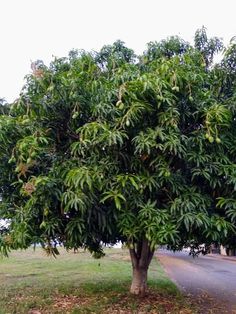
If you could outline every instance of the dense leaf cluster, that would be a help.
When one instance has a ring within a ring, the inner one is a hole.
[[[56,244],[61,243],[67,248],[86,247],[98,257],[102,254],[101,244],[112,244],[118,241],[126,242],[130,247],[134,247],[143,240],[147,240],[151,248],[166,244],[173,248],[180,248],[186,245],[217,242],[224,243],[233,238],[236,216],[236,83],[235,77],[236,63],[236,46],[234,42],[225,50],[221,63],[213,64],[214,54],[224,48],[219,38],[207,39],[205,28],[195,34],[195,47],[174,36],[160,43],[152,42],[142,56],[138,57],[120,41],[105,47],[98,53],[92,53],[71,51],[68,58],[55,59],[48,68],[41,62],[35,62],[19,99],[7,107],[1,106],[0,127],[0,192],[1,196],[0,218],[8,220],[8,227],[0,227],[0,249],[5,255],[10,248],[25,248],[34,243],[41,243],[48,253],[57,254]]]

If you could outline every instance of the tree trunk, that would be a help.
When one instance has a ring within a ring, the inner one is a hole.
[[[134,248],[130,249],[130,253],[132,264],[133,271],[133,275],[132,282],[130,290],[131,293],[136,295],[145,296],[147,288],[147,278],[148,268],[153,256],[154,252],[154,250],[150,248],[149,242],[145,239],[134,245]]]
[[[139,268],[133,268],[133,275],[132,282],[130,290],[131,293],[136,295],[145,296],[147,287],[147,273],[148,269],[146,268],[141,268],[137,267]]]

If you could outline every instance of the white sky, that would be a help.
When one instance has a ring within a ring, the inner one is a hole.
[[[141,53],[145,48],[146,42],[160,40],[171,35],[179,35],[184,39],[192,42],[195,31],[203,25],[207,28],[209,36],[217,36],[223,38],[226,44],[236,33],[236,0],[123,0],[0,0],[0,39],[1,43],[0,56],[0,98],[4,98],[9,102],[13,101],[18,95],[23,85],[23,77],[30,72],[30,63],[40,58],[47,64],[52,60],[52,56],[65,57],[72,48],[91,50],[99,50],[103,45],[112,43],[119,38],[137,53]]]

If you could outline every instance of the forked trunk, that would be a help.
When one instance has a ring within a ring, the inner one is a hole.
[[[154,252],[154,250],[150,248],[150,246],[147,240],[146,239],[136,244],[134,248],[130,249],[130,253],[132,264],[133,271],[133,275],[132,282],[130,290],[131,293],[136,295],[145,296],[147,288],[147,278],[148,268],[153,256]]]

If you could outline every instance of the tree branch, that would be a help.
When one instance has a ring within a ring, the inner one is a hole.
[[[150,247],[147,239],[144,239],[142,242],[142,246],[141,257],[139,263],[139,267],[142,268],[147,268],[148,266],[148,259],[150,251]]]
[[[135,249],[131,249],[131,247],[129,250],[131,258],[132,266],[133,268],[137,268],[138,266],[138,260],[137,255],[135,251]]]

